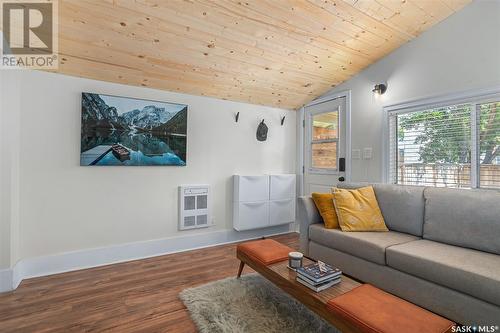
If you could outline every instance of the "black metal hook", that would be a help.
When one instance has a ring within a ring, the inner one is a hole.
[[[235,122],[238,122],[239,118],[240,112],[237,112],[236,116],[235,117]]]
[[[283,116],[281,119],[281,126],[283,126],[285,119],[286,116]]]

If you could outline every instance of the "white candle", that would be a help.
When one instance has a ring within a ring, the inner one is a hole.
[[[289,255],[289,267],[295,269],[301,267],[302,265],[303,254],[299,252],[290,252]]]

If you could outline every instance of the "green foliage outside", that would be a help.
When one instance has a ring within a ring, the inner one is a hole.
[[[419,145],[419,159],[424,163],[471,163],[471,105],[460,105],[455,107],[439,108],[425,111],[406,114],[398,117],[398,138],[400,142],[405,140],[405,134],[418,131],[413,143]],[[479,125],[480,150],[479,154],[481,164],[491,164],[497,156],[500,156],[500,102],[479,105]]]

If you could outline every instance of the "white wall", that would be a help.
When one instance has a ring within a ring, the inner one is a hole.
[[[7,216],[5,204],[6,200],[4,190],[7,185],[5,182],[4,174],[5,167],[4,158],[3,155],[0,159],[0,229],[0,269],[4,267],[8,267],[10,262],[10,224]],[[3,146],[3,135],[1,135],[5,130],[4,125],[5,122],[4,117],[4,109],[5,99],[2,93],[0,99],[0,153],[4,151]],[[3,92],[3,83],[4,79],[3,72],[0,71],[0,92]]]
[[[11,144],[14,158],[18,160],[17,170],[19,182],[5,189],[2,184],[3,205],[19,189],[19,206],[8,217],[12,221],[18,213],[19,232],[12,237],[17,239],[8,265],[13,266],[17,260],[71,251],[190,234],[232,229],[232,174],[295,173],[295,113],[286,110],[116,84],[35,71],[4,71],[3,98],[8,89],[4,84],[18,81],[20,94],[10,98],[14,102],[3,113],[8,112],[14,127],[19,126],[18,134],[14,128],[9,135],[2,130],[2,156]],[[188,142],[186,167],[81,167],[79,163],[80,141],[80,100],[82,91],[141,98],[188,104]],[[177,232],[177,185],[207,183],[212,186],[214,227],[192,231]],[[263,118],[270,128],[267,142],[258,142],[255,137],[256,127]],[[287,115],[284,127],[280,126],[280,118]],[[235,124],[234,117],[239,110],[240,121]],[[2,168],[2,180],[10,177]],[[2,254],[1,265],[7,266]]]
[[[405,45],[326,94],[346,90],[352,90],[352,106],[351,110],[352,124],[352,149],[361,149],[372,146],[374,158],[370,160],[352,160],[352,181],[382,181],[382,146],[383,106],[426,97],[474,89],[486,88],[500,85],[500,1],[487,0],[474,2]],[[371,91],[374,84],[388,82],[388,91],[377,100]]]
[[[9,267],[13,256],[17,256],[17,237],[18,225],[19,183],[18,153],[19,137],[19,113],[14,111],[18,104],[20,94],[19,87],[19,80],[8,71],[0,70],[0,190],[0,268]],[[16,246],[14,249],[12,245]]]

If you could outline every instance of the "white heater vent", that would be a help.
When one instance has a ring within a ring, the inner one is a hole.
[[[210,190],[209,185],[185,185],[183,186],[179,186],[179,230],[201,228],[210,226]]]

